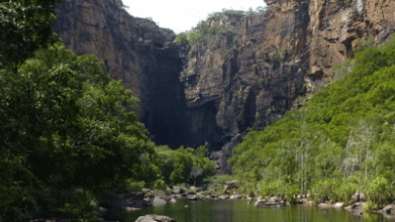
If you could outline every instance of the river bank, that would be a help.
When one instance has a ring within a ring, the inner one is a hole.
[[[340,202],[329,200],[319,199],[313,200],[312,196],[308,194],[304,195],[295,195],[291,204],[284,198],[273,196],[264,198],[260,196],[250,196],[243,193],[238,188],[237,181],[230,181],[220,188],[214,189],[204,189],[192,186],[188,188],[175,186],[164,191],[156,190],[145,188],[141,191],[121,194],[116,195],[105,203],[100,205],[93,210],[99,215],[99,218],[91,221],[121,221],[123,220],[114,213],[122,211],[128,212],[139,211],[148,207],[154,207],[164,205],[169,203],[174,204],[181,200],[195,201],[239,200],[248,200],[248,204],[252,205],[257,208],[267,208],[274,207],[279,208],[293,205],[316,206],[324,211],[331,209],[351,211],[354,215],[360,216],[366,213],[382,214],[386,218],[395,219],[395,204],[388,205],[381,209],[373,211],[368,211],[366,207],[367,203],[363,193],[358,192],[353,195],[348,203]],[[34,219],[30,216],[30,220],[23,221],[46,221],[50,222],[65,221],[73,221],[66,215],[58,215],[46,216],[42,213]],[[190,204],[186,204],[181,208],[188,208]],[[29,215],[25,215],[25,218],[28,217]]]

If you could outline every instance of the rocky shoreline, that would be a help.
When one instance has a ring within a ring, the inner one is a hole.
[[[232,181],[225,184],[224,189],[214,189],[204,190],[200,188],[192,186],[189,188],[175,186],[171,190],[169,187],[165,193],[150,189],[144,189],[140,192],[129,194],[118,195],[109,201],[108,208],[100,207],[95,208],[94,211],[100,214],[101,218],[91,221],[122,221],[122,219],[116,217],[112,210],[136,211],[149,206],[157,206],[169,203],[176,203],[178,199],[187,199],[191,201],[206,200],[236,200],[241,199],[248,200],[250,205],[253,201],[255,207],[284,207],[292,205],[284,199],[274,196],[263,199],[260,197],[251,197],[247,195],[243,195],[237,188],[237,181]],[[382,209],[375,211],[366,212],[364,208],[367,204],[363,193],[356,192],[351,198],[347,206],[342,202],[335,202],[331,200],[325,200],[319,199],[316,201],[311,200],[309,194],[305,195],[299,195],[295,196],[296,204],[311,206],[316,206],[325,211],[328,209],[345,210],[352,212],[353,214],[361,216],[365,213],[372,213],[381,214],[386,218],[395,219],[395,203],[386,206]],[[175,220],[166,216],[154,215],[148,215],[140,217],[136,221],[167,221],[171,222]],[[48,222],[73,221],[71,220],[58,217],[54,217],[50,219],[42,219],[26,220],[33,222],[44,221]]]

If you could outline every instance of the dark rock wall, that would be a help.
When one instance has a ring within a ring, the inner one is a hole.
[[[106,66],[113,79],[122,79],[124,86],[132,91],[140,100],[139,118],[147,127],[157,145],[166,144],[173,148],[177,148],[181,145],[195,147],[206,144],[210,152],[211,157],[217,164],[218,173],[230,173],[230,166],[226,163],[234,146],[241,141],[249,128],[261,129],[282,117],[285,111],[294,108],[293,102],[298,96],[310,93],[327,84],[327,79],[333,75],[334,67],[346,59],[353,57],[353,48],[371,36],[374,45],[387,40],[394,31],[395,12],[395,2],[388,0],[369,1],[365,0],[343,1],[333,0],[265,0],[269,8],[264,15],[257,15],[250,17],[226,17],[206,22],[211,26],[215,21],[226,28],[217,41],[210,41],[192,47],[192,51],[188,53],[190,48],[172,42],[176,36],[171,30],[159,28],[154,22],[130,16],[126,11],[120,8],[120,1],[102,0],[63,0],[57,10],[58,21],[54,24],[54,30],[60,35],[67,47],[78,54],[89,53],[95,54]]]
[[[244,17],[242,21],[232,25],[232,18],[225,16],[220,19],[206,21],[210,27],[215,21],[229,30],[221,36],[219,45],[213,41],[192,47],[195,52],[190,57],[181,75],[181,79],[183,83],[188,107],[196,107],[205,106],[209,103],[217,108],[216,121],[207,123],[217,127],[220,136],[209,135],[207,139],[212,153],[212,158],[218,163],[219,173],[230,173],[230,168],[226,162],[233,148],[238,143],[234,140],[239,133],[243,137],[247,132],[248,128],[262,129],[272,122],[281,118],[286,110],[297,108],[293,102],[300,96],[313,93],[324,87],[333,76],[334,67],[349,58],[353,58],[354,48],[371,37],[373,46],[389,39],[394,30],[395,12],[395,2],[387,0],[374,1],[360,0],[349,1],[327,0],[265,0],[268,6],[266,14],[249,17]],[[238,39],[236,44],[229,43],[232,38]],[[258,113],[259,119],[255,118]]]
[[[180,46],[172,43],[175,37],[174,31],[160,28],[153,22],[146,19],[136,18],[130,15],[120,7],[120,1],[100,0],[64,0],[57,8],[57,20],[53,26],[54,30],[61,38],[67,47],[78,55],[87,53],[96,55],[105,65],[107,70],[111,75],[112,79],[121,80],[125,88],[131,89],[134,95],[140,99],[140,109],[138,113],[139,118],[146,126],[155,142],[159,144],[166,144],[173,148],[177,148],[182,145],[188,145],[188,141],[191,137],[190,128],[187,117],[183,86],[179,79],[179,74],[182,70],[183,62],[180,56]]]

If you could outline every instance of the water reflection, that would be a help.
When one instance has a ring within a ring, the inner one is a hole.
[[[301,205],[279,208],[257,208],[250,204],[245,200],[229,200],[215,201],[211,200],[205,201],[197,201],[179,200],[174,204],[169,203],[161,206],[146,208],[140,211],[130,212],[117,212],[115,213],[126,221],[130,221],[134,222],[139,216],[149,214],[156,214],[169,216],[173,218],[178,222],[256,222],[254,221],[271,222],[386,222],[395,220],[388,220],[380,215],[371,215],[357,216],[343,210],[322,210],[316,207],[300,206]],[[185,205],[190,205],[186,209]]]

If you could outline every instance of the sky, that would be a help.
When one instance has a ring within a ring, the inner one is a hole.
[[[143,18],[151,17],[160,27],[172,29],[176,34],[189,30],[197,25],[199,21],[206,19],[208,15],[214,12],[220,12],[224,7],[225,9],[242,10],[246,11],[251,7],[255,9],[260,6],[264,6],[266,5],[263,0],[197,0],[193,1],[177,0],[123,0],[123,4],[130,7],[126,9],[132,16]]]

